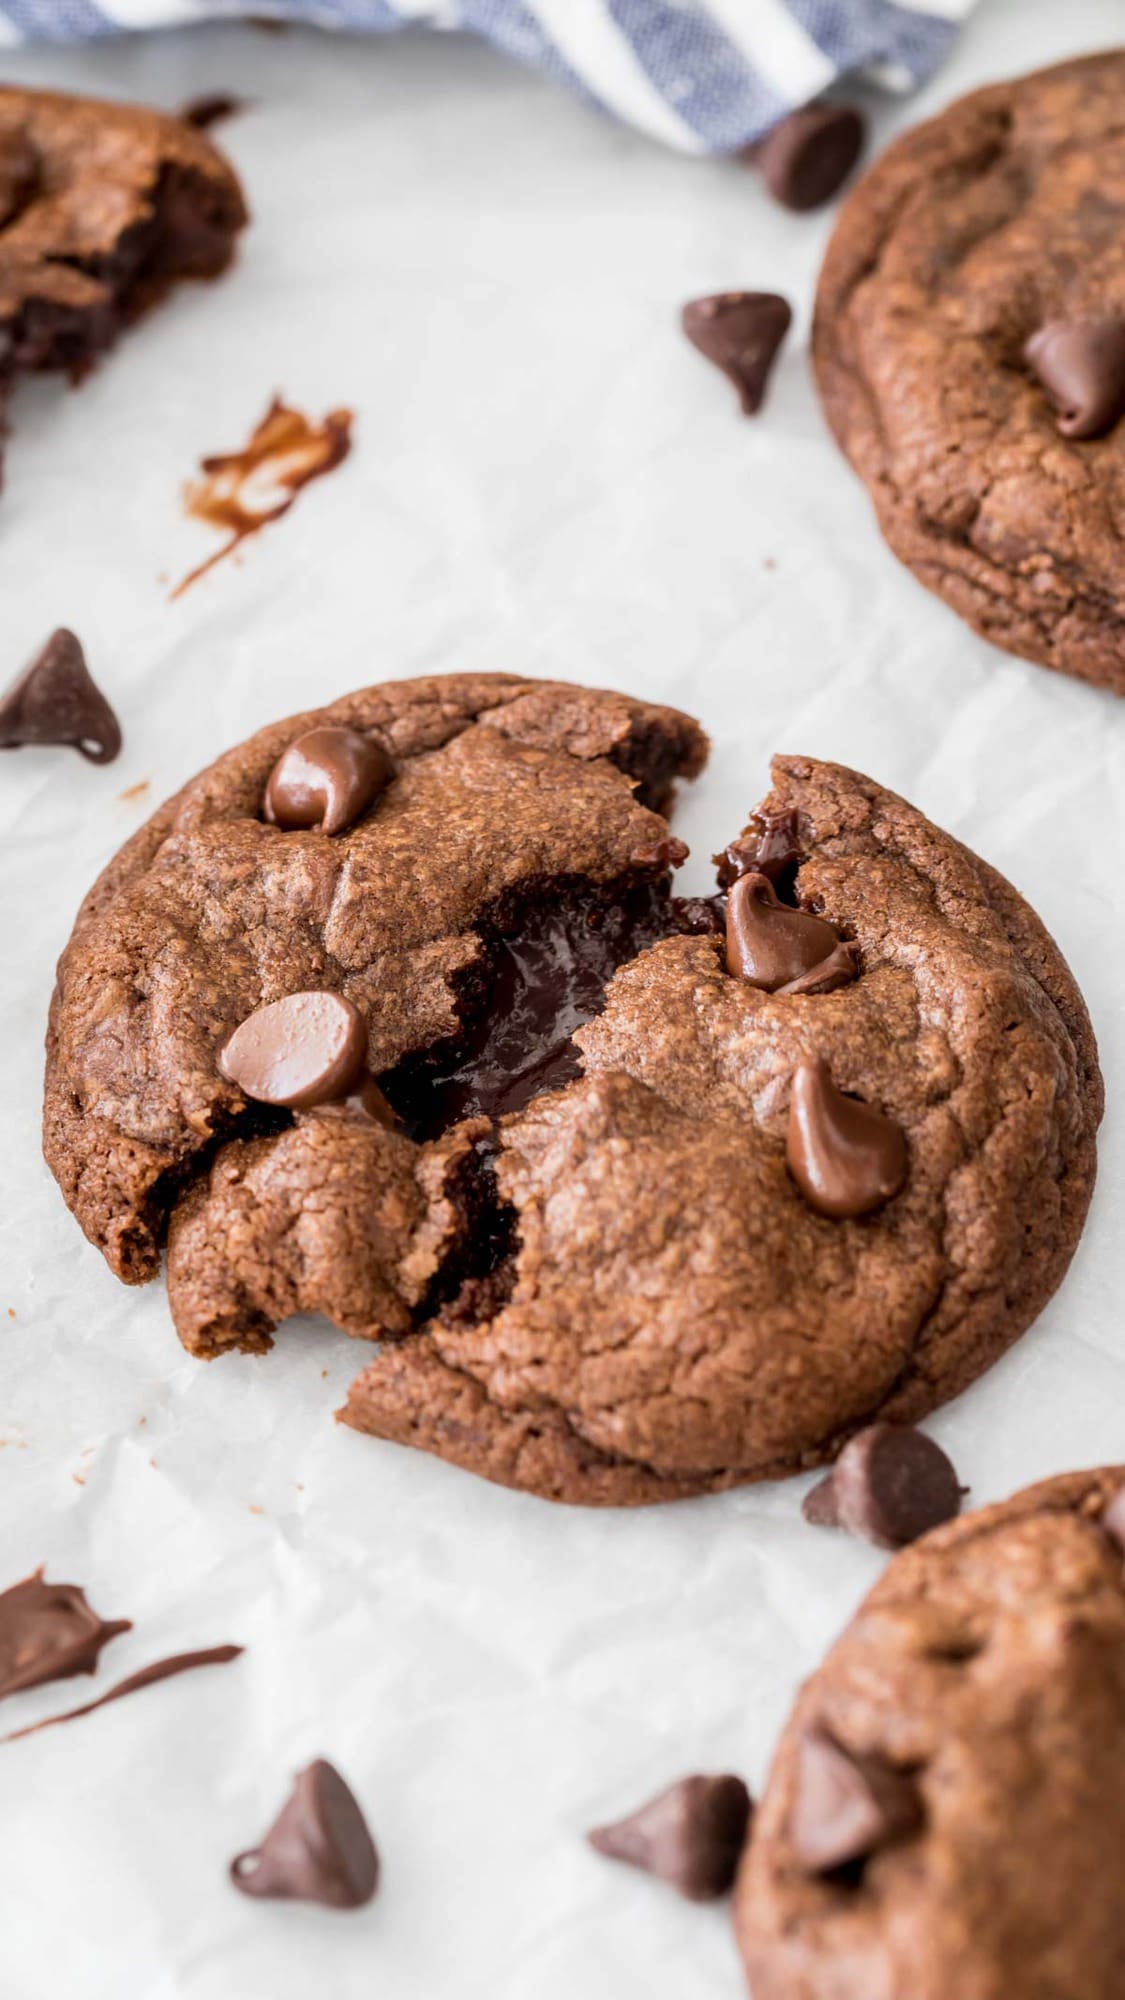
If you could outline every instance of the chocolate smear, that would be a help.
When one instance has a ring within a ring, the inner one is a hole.
[[[89,1604],[81,1587],[71,1584],[48,1584],[41,1569],[0,1594],[0,1699],[22,1690],[96,1670],[100,1651],[117,1636],[131,1629],[131,1620],[103,1621]]]
[[[264,818],[284,830],[318,829],[330,836],[338,835],[362,817],[391,780],[395,771],[388,753],[372,737],[347,727],[319,726],[296,738],[277,760],[266,784],[263,806]]]
[[[81,643],[70,630],[58,628],[27,667],[0,699],[0,750],[32,745],[73,746],[92,763],[107,763],[117,758],[123,737],[116,715],[89,673]]]
[[[331,1764],[320,1758],[297,1775],[292,1794],[258,1848],[240,1853],[230,1865],[230,1877],[236,1888],[248,1896],[316,1902],[337,1908],[357,1909],[370,1902],[376,1892],[380,1862],[362,1812],[348,1785]]]
[[[239,547],[242,542],[288,512],[303,487],[337,467],[350,453],[352,413],[345,409],[332,410],[319,425],[275,397],[243,449],[202,459],[202,478],[186,487],[186,508],[190,515],[228,533],[223,545],[184,577],[171,593],[173,600]]]
[[[910,1426],[877,1423],[859,1432],[846,1444],[827,1479],[809,1493],[802,1509],[805,1519],[817,1525],[836,1525],[884,1549],[897,1550],[959,1514],[964,1493],[950,1459],[932,1439]]]
[[[822,103],[804,107],[787,115],[761,140],[742,155],[760,171],[769,192],[781,205],[798,212],[807,212],[830,200],[839,190],[857,165],[867,136],[864,115],[853,105]]]
[[[664,1790],[629,1817],[593,1830],[587,1839],[599,1853],[635,1866],[665,1881],[688,1899],[703,1902],[717,1899],[731,1889],[751,1820],[752,1804],[746,1785],[736,1775],[691,1775]]]
[[[900,1125],[870,1104],[839,1091],[822,1057],[801,1064],[793,1077],[787,1141],[788,1168],[809,1205],[821,1215],[834,1219],[859,1218],[882,1206],[901,1190],[906,1178],[908,1160],[905,1133]]]
[[[218,1066],[222,1074],[252,1100],[301,1110],[348,1097],[362,1082],[367,1046],[367,1027],[358,1009],[341,995],[331,991],[301,991],[258,1008],[235,1029],[219,1053]]]
[[[1103,436],[1125,413],[1125,317],[1108,316],[1050,322],[1029,338],[1023,354],[1058,412],[1057,427],[1061,435],[1080,440]]]
[[[738,393],[743,414],[754,415],[760,409],[774,361],[791,323],[792,313],[786,299],[774,294],[731,291],[694,300],[683,306],[682,328],[693,345],[725,374]]]
[[[60,1724],[84,1717],[145,1687],[196,1669],[211,1665],[226,1664],[240,1656],[244,1650],[241,1646],[228,1644],[212,1648],[182,1653],[153,1663],[121,1681],[101,1696],[83,1705],[46,1718],[0,1737],[0,1744],[14,1742]]]
[[[808,1874],[825,1875],[865,1860],[918,1829],[923,1817],[922,1801],[913,1778],[876,1757],[852,1755],[822,1729],[807,1731],[798,1748],[796,1789],[790,1819],[790,1835],[798,1864]]]

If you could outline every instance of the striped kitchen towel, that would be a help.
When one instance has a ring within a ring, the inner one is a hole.
[[[694,152],[731,152],[757,140],[788,111],[813,99],[840,77],[864,71],[899,89],[921,82],[938,65],[975,0],[250,0],[239,6],[228,0],[0,0],[0,42],[78,39],[249,13],[357,31],[389,31],[409,25],[472,31],[671,146]]]

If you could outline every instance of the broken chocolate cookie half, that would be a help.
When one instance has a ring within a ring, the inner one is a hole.
[[[120,1278],[135,1284],[156,1276],[165,1244],[171,1312],[190,1352],[263,1351],[290,1314],[317,1311],[372,1347],[341,1415],[354,1428],[432,1451],[485,1476],[564,1501],[627,1505],[698,1493],[823,1462],[873,1419],[908,1423],[966,1385],[1026,1327],[1063,1277],[1089,1202],[1102,1091],[1087,1013],[1061,956],[1024,901],[989,868],[894,795],[853,771],[795,756],[775,760],[771,793],[721,855],[715,896],[676,897],[672,873],[687,854],[665,820],[677,783],[703,768],[707,739],[688,716],[622,695],[498,675],[439,677],[373,687],[263,730],[191,782],[124,847],[88,896],[60,964],[49,1035],[44,1147],[70,1208]]]

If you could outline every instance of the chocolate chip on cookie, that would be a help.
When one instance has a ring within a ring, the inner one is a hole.
[[[760,171],[770,193],[781,205],[798,212],[807,212],[830,200],[842,187],[858,163],[866,139],[866,122],[861,111],[848,104],[820,103],[798,109],[785,117],[744,155]]]
[[[107,763],[117,758],[123,738],[116,715],[90,675],[81,643],[72,632],[59,627],[0,700],[0,750],[32,745],[74,746],[91,762]]]
[[[787,885],[803,854],[799,811],[794,808],[786,808],[778,812],[755,814],[744,833],[713,856],[720,888],[727,889],[744,873],[764,874],[775,887]]]
[[[802,1063],[793,1076],[787,1140],[788,1168],[809,1205],[821,1215],[839,1220],[865,1216],[892,1199],[905,1183],[908,1162],[906,1138],[901,1126],[876,1107],[838,1089],[824,1058],[820,1056]]]
[[[670,1786],[628,1817],[593,1830],[587,1837],[596,1851],[655,1875],[690,1900],[703,1902],[720,1898],[732,1888],[751,1819],[752,1805],[748,1789],[739,1777],[727,1774],[690,1776]]]
[[[765,991],[786,993],[827,992],[850,982],[858,973],[858,957],[855,947],[844,943],[830,924],[807,912],[781,903],[767,875],[743,874],[731,888],[727,909],[727,965],[732,974]]]
[[[220,1072],[249,1098],[267,1104],[300,1110],[346,1098],[361,1084],[367,1045],[367,1029],[362,1015],[352,1003],[336,992],[309,991],[292,994],[256,1009],[225,1042],[218,1057]]]
[[[959,1514],[963,1492],[951,1461],[935,1442],[913,1427],[880,1423],[865,1428],[848,1441],[829,1476],[808,1493],[802,1510],[806,1519],[816,1525],[838,1526],[883,1548],[898,1549]]]
[[[357,1909],[371,1902],[378,1884],[379,1859],[360,1806],[339,1772],[326,1760],[320,1758],[298,1774],[291,1796],[259,1846],[239,1854],[230,1865],[230,1879],[241,1892],[251,1897],[307,1901],[343,1909]]]
[[[690,301],[682,311],[683,330],[692,344],[724,373],[738,393],[743,414],[754,415],[760,409],[774,361],[791,323],[792,311],[784,298],[769,293],[728,292]]]
[[[393,765],[385,750],[372,738],[353,729],[327,726],[313,729],[299,736],[282,754],[269,777],[264,794],[264,817],[284,830],[316,828],[331,836],[341,833],[363,815],[393,778]]]
[[[870,1857],[917,1830],[923,1818],[922,1802],[912,1777],[877,1758],[852,1754],[823,1731],[812,1728],[800,1740],[790,1836],[798,1865],[811,1874],[828,1874]]]
[[[1025,344],[1024,354],[1059,413],[1058,428],[1063,436],[1081,439],[1098,438],[1110,430],[1125,412],[1125,318],[1115,316],[1073,320],[1055,320],[1038,330]]]

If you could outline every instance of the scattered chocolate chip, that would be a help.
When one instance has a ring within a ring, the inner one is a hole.
[[[801,1063],[793,1078],[787,1141],[787,1158],[790,1171],[808,1204],[820,1214],[835,1219],[859,1218],[882,1206],[901,1190],[907,1174],[907,1149],[904,1131],[894,1120],[864,1101],[844,1094],[833,1081],[824,1058]]]
[[[321,726],[308,731],[290,744],[273,768],[266,785],[263,810],[267,820],[285,830],[318,828],[327,835],[338,835],[356,822],[391,781],[394,768],[384,748],[369,736],[346,727]]]
[[[729,971],[749,984],[772,993],[825,993],[850,982],[858,974],[858,948],[841,940],[831,924],[805,911],[782,903],[765,874],[743,874],[731,888],[727,910],[727,963]]]
[[[1121,1553],[1125,1554],[1125,1488],[1122,1488],[1107,1504],[1101,1516],[1101,1526],[1105,1532]]]
[[[228,92],[212,92],[202,94],[192,99],[182,107],[179,115],[184,122],[200,130],[206,130],[235,116],[245,107],[246,100]]]
[[[822,1730],[809,1730],[798,1747],[796,1787],[790,1820],[790,1835],[798,1863],[808,1874],[823,1875],[867,1859],[919,1828],[923,1817],[922,1803],[915,1780],[875,1756],[853,1756]]]
[[[683,306],[682,327],[690,342],[725,374],[738,392],[743,413],[751,416],[760,409],[773,362],[792,321],[791,309],[783,297],[766,293],[729,292],[695,300]]]
[[[347,1784],[331,1764],[320,1758],[297,1775],[291,1796],[258,1848],[240,1853],[230,1865],[231,1880],[244,1895],[316,1902],[338,1908],[358,1909],[372,1900],[378,1883],[379,1859],[359,1805]]]
[[[0,699],[0,750],[32,745],[75,746],[90,761],[107,764],[119,754],[123,737],[115,714],[89,674],[81,644],[73,633],[62,627],[55,631],[35,658]]]
[[[1058,411],[1057,428],[1063,435],[1078,439],[1094,438],[1108,432],[1125,412],[1125,317],[1107,316],[1099,318],[1052,321],[1035,333],[1026,343],[1023,354]]]
[[[866,136],[866,122],[862,112],[852,105],[823,103],[806,106],[789,114],[743,156],[759,169],[770,193],[783,206],[798,212],[810,211],[832,198],[852,173],[862,152]]]
[[[600,1853],[651,1873],[693,1901],[713,1901],[731,1889],[752,1816],[752,1801],[743,1780],[733,1775],[693,1775],[672,1785],[626,1819],[595,1829],[587,1835],[591,1845]]]
[[[846,1443],[829,1477],[809,1493],[802,1509],[805,1519],[817,1525],[837,1525],[881,1548],[897,1550],[960,1513],[963,1492],[954,1467],[944,1451],[930,1438],[912,1427],[880,1423],[865,1428]]]
[[[756,815],[741,836],[712,858],[717,867],[719,886],[726,890],[743,874],[755,872],[765,875],[774,885],[788,871],[798,865],[802,857],[800,815],[794,808],[788,808],[774,814]]]
[[[341,995],[328,991],[303,991],[258,1008],[233,1032],[219,1053],[218,1064],[221,1073],[249,1097],[260,1102],[302,1110],[351,1095],[363,1075],[367,1042],[367,1028],[357,1008]]]
[[[70,1584],[47,1584],[42,1569],[0,1594],[0,1698],[28,1688],[94,1671],[101,1651],[114,1637],[131,1629],[131,1620],[103,1621],[91,1608],[81,1587]]]

